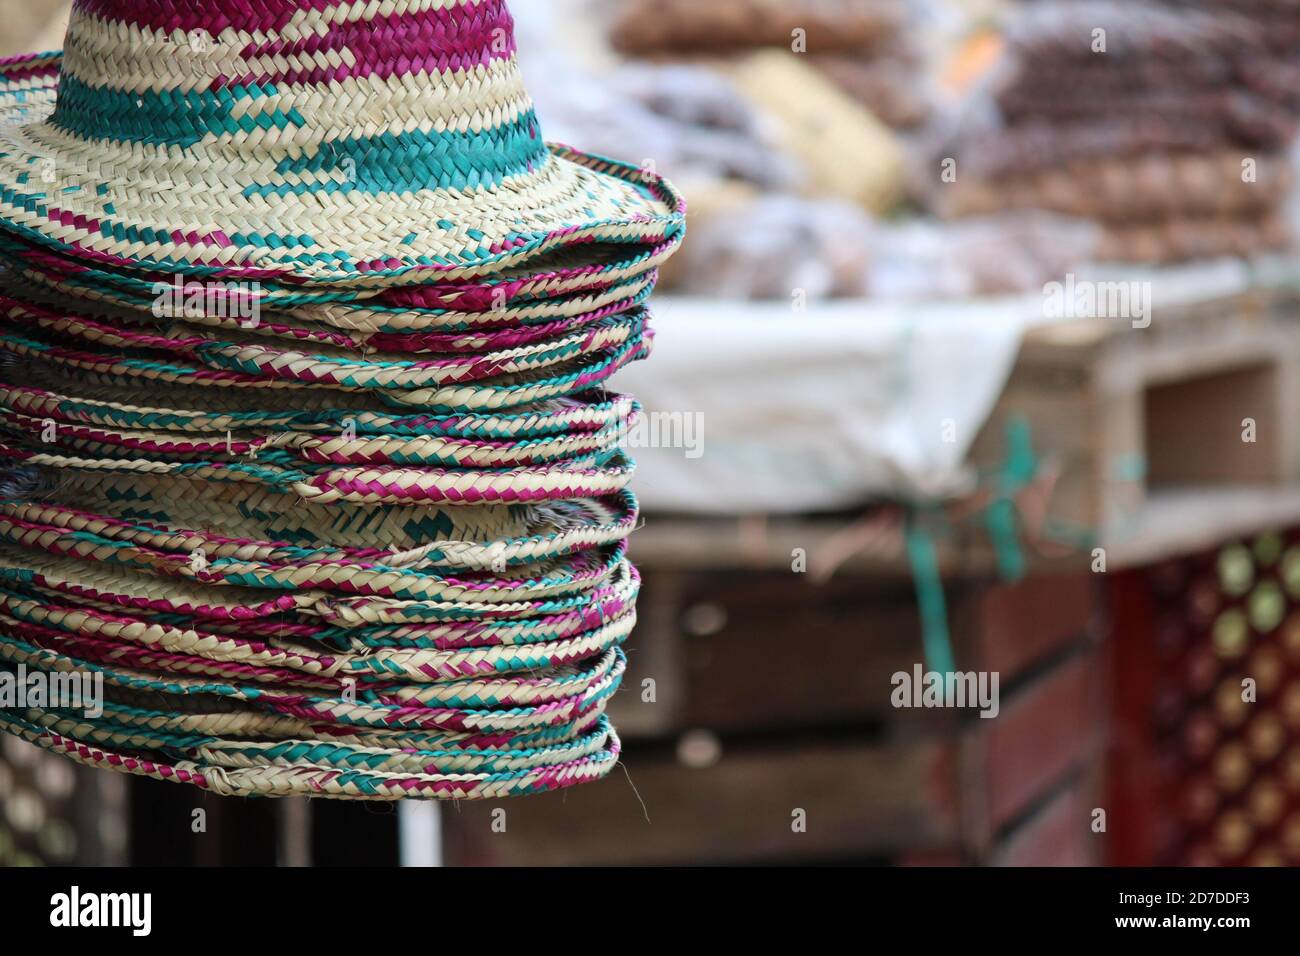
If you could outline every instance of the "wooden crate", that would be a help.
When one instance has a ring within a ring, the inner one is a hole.
[[[911,669],[922,657],[920,620],[910,584],[847,576],[819,584],[802,575],[767,572],[694,574],[645,566],[638,625],[628,643],[629,666],[623,689],[609,708],[624,737],[663,737],[701,726],[720,733],[747,733],[842,725],[873,727],[881,723],[906,724],[916,714],[889,706],[890,675]],[[1050,574],[1008,585],[960,581],[948,590],[957,663],[964,670],[998,670],[1006,681],[1095,634],[1096,582],[1089,573]]]
[[[1037,455],[1058,473],[1050,513],[1059,521],[1081,529],[1094,529],[1112,568],[1134,566],[1300,518],[1300,331],[1295,303],[1271,291],[1250,288],[1212,294],[1167,283],[1154,285],[1152,323],[1143,329],[1124,319],[1085,319],[1041,328],[1028,335],[1000,401],[972,446],[971,461],[983,470],[995,470],[1006,453],[1006,430],[1016,419],[1029,423]],[[1254,421],[1255,442],[1243,442],[1244,420]]]
[[[1094,768],[1069,779],[1061,790],[1051,795],[1017,827],[1008,832],[988,859],[992,865],[1017,867],[1030,866],[1096,866],[1104,861],[1105,839],[1089,825],[1101,794],[1100,773]]]
[[[663,737],[701,726],[722,733],[744,733],[842,724],[871,726],[889,713],[889,676],[912,666],[919,654],[919,618],[909,589],[873,587],[859,579],[813,584],[805,576],[724,572],[702,575],[646,568],[638,611],[638,625],[628,643],[629,666],[624,689],[611,704],[611,715],[625,737]]]
[[[959,668],[1000,671],[1002,714],[983,720],[972,711],[898,710],[889,705],[890,675],[921,660],[919,630],[909,592],[866,577],[814,585],[793,575],[688,574],[648,567],[641,604],[643,621],[632,639],[630,675],[610,709],[625,738],[624,768],[602,783],[520,801],[462,805],[443,814],[447,862],[454,864],[720,863],[801,861],[994,862],[1013,833],[1032,843],[1022,832],[1062,790],[1091,777],[1101,750],[1104,708],[1100,701],[1093,577],[1077,573],[1000,586],[976,585],[956,597],[953,618]],[[1061,862],[1076,862],[1089,841],[1061,851]],[[644,701],[642,680],[655,680],[656,700]],[[791,827],[802,810],[807,829]],[[1088,834],[1086,815],[1076,836]]]
[[[952,749],[937,739],[897,745],[856,738],[831,740],[796,736],[758,743],[724,743],[716,762],[697,768],[678,759],[672,749],[646,745],[627,748],[624,768],[606,780],[570,791],[490,804],[467,803],[443,813],[447,862],[454,865],[678,864],[885,859],[908,848],[949,846],[957,841],[959,828]],[[802,810],[807,830],[797,830],[797,816]]]

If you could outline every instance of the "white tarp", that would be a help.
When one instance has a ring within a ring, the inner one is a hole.
[[[854,302],[810,304],[807,312],[795,312],[789,303],[761,303],[661,297],[654,305],[654,356],[618,372],[612,387],[635,395],[649,414],[659,413],[661,427],[631,431],[628,442],[639,466],[634,486],[646,509],[712,513],[797,512],[848,507],[875,496],[932,496],[961,491],[968,479],[962,461],[1002,389],[1026,327],[1043,320],[1042,296],[925,307]],[[678,415],[694,417],[697,432],[677,427]],[[680,447],[636,447],[648,444],[672,444]]]

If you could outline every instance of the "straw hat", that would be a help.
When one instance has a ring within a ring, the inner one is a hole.
[[[376,287],[472,277],[579,244],[659,246],[681,234],[683,205],[666,181],[646,170],[546,144],[514,56],[513,22],[503,0],[402,0],[303,4],[294,0],[256,0],[240,3],[173,0],[77,0],[62,52],[0,63],[0,226],[34,245],[63,256],[131,270],[247,277],[288,284],[308,280]]]
[[[0,667],[102,677],[105,705],[94,713],[57,700],[0,713],[0,729],[84,763],[239,795],[310,794],[354,799],[479,798],[538,792],[604,777],[617,762],[620,744],[603,711],[622,680],[640,580],[625,554],[638,514],[622,439],[640,411],[633,399],[604,392],[606,378],[652,349],[647,297],[683,234],[683,203],[660,177],[543,142],[514,61],[510,18],[502,0],[407,0],[305,4],[288,0],[78,0],[65,52],[0,62]],[[195,286],[200,304],[175,309]]]

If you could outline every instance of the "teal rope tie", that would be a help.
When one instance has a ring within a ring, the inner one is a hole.
[[[973,517],[987,529],[994,552],[1000,579],[1014,583],[1027,574],[1027,561],[1022,541],[1016,498],[1039,474],[1041,463],[1033,447],[1032,428],[1026,417],[1017,415],[1006,424],[1007,454],[994,474],[985,477],[995,490],[993,500]],[[954,671],[955,663],[941,573],[937,561],[936,530],[947,530],[944,515],[933,503],[917,502],[910,506],[905,526],[905,543],[920,612],[925,659],[930,670],[946,674]],[[1096,545],[1097,532],[1048,516],[1042,531],[1044,539],[1077,550],[1089,550]],[[1114,476],[1120,480],[1141,481],[1148,465],[1140,453],[1118,457],[1112,464]],[[912,331],[910,324],[904,332],[909,335]]]
[[[1033,449],[1031,424],[1023,416],[1017,416],[1007,424],[1008,453],[994,479],[996,496],[981,514],[993,545],[999,574],[1004,581],[1017,581],[1025,575],[1027,564],[1020,538],[1015,497],[1038,473],[1040,463]],[[914,505],[908,516],[905,533],[907,553],[913,576],[921,619],[924,653],[929,670],[947,674],[956,670],[942,578],[938,564],[934,533],[929,526],[933,518],[944,519],[932,506]]]
[[[908,515],[905,534],[907,553],[912,572],[921,620],[924,654],[928,669],[947,675],[956,670],[949,628],[945,596],[932,533],[924,524],[922,511],[915,508]]]
[[[1031,424],[1021,415],[1007,423],[1007,455],[989,481],[996,489],[994,499],[974,517],[985,526],[993,546],[999,578],[1010,583],[1021,579],[1028,573],[1015,497],[1038,476],[1041,463],[1033,448]],[[947,530],[945,516],[933,503],[912,503],[908,514],[905,532],[906,548],[920,611],[925,659],[930,670],[950,674],[955,668],[943,585],[937,559],[936,528]],[[1097,543],[1097,532],[1049,517],[1043,530],[1043,538],[1076,550],[1091,550]],[[1140,452],[1118,457],[1111,465],[1114,476],[1120,480],[1141,481],[1148,467]]]
[[[1039,462],[1032,446],[1032,431],[1028,420],[1022,416],[1016,416],[1007,423],[1008,452],[996,481],[996,497],[987,507],[984,518],[994,549],[1000,577],[1007,581],[1018,581],[1025,575],[1027,562],[1021,545],[1014,497],[1038,474]]]

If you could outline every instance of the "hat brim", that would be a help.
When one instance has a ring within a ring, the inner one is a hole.
[[[332,286],[260,285],[256,293],[259,328],[277,324],[267,313],[294,323],[296,337],[305,337],[309,328],[317,335],[391,335],[421,332],[509,328],[591,313],[613,314],[643,303],[657,281],[658,269],[677,248],[672,240],[650,250],[640,248],[613,250],[602,247],[575,247],[526,266],[475,279],[397,287],[385,290],[340,290]],[[228,306],[229,301],[241,302],[239,289],[214,309],[199,308],[191,295],[206,288],[187,281],[177,289],[178,276],[160,285],[158,272],[124,272],[79,262],[74,267],[0,231],[0,264],[14,276],[15,294],[38,303],[68,298],[213,324],[248,327],[249,317]],[[165,313],[162,307],[169,302],[174,311]]]
[[[93,383],[134,386],[150,383],[218,389],[248,389],[263,393],[292,389],[298,402],[304,394],[328,389],[373,393],[394,406],[417,406],[428,411],[456,410],[476,412],[499,411],[557,398],[601,384],[626,365],[648,356],[654,339],[642,316],[637,318],[638,330],[625,339],[548,366],[476,381],[439,383],[400,389],[372,388],[356,384],[295,381],[242,371],[218,370],[179,357],[162,362],[150,357],[125,356],[120,349],[87,347],[70,348],[36,328],[16,328],[6,322],[0,329],[0,351],[21,360],[56,367]]]
[[[484,276],[570,246],[597,243],[656,246],[683,234],[685,204],[668,182],[652,171],[552,144],[545,159],[529,172],[485,186],[397,193],[341,188],[263,194],[268,164],[249,163],[239,150],[107,142],[81,138],[49,122],[56,99],[60,53],[10,59],[0,64],[0,227],[48,250],[117,267],[156,271],[381,287]]]
[[[325,741],[304,747],[300,741],[280,741],[281,748],[306,750],[310,754],[332,746],[337,762],[283,761],[266,765],[260,758],[228,769],[209,747],[198,748],[199,761],[179,759],[159,752],[104,746],[84,740],[84,722],[61,721],[41,710],[24,716],[0,714],[0,727],[52,752],[60,753],[82,764],[165,781],[187,783],[228,796],[300,795],[373,800],[395,800],[412,798],[489,799],[559,789],[602,778],[616,765],[621,745],[611,728],[602,734],[600,750],[558,763],[526,768],[507,773],[420,773],[367,769],[374,756]]]
[[[263,335],[261,329],[220,328],[209,330],[177,320],[150,325],[134,318],[94,314],[80,303],[69,301],[44,307],[0,294],[0,314],[5,322],[53,333],[58,339],[82,344],[86,348],[128,355],[155,354],[161,362],[172,356],[210,368],[324,387],[410,389],[443,386],[539,372],[591,353],[618,347],[645,333],[647,311],[639,309],[601,318],[541,340],[492,346],[479,352],[464,351],[448,354],[422,354],[405,351],[385,352],[373,349],[359,355],[355,348],[320,342],[297,343],[285,336]]]

